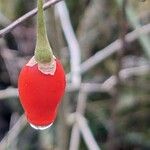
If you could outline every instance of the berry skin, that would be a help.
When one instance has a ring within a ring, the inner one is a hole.
[[[32,66],[25,65],[22,69],[19,76],[18,85],[20,100],[24,110],[27,117],[28,122],[36,126],[46,126],[54,122],[60,102],[65,90],[65,87],[66,83],[64,70],[59,60],[55,58],[56,65],[56,69],[53,75],[49,74],[45,74],[40,71],[37,63]]]

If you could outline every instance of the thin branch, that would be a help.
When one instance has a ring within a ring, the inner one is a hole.
[[[89,93],[96,92],[109,92],[112,87],[116,84],[116,76],[112,75],[114,76],[109,77],[107,80],[102,83],[82,83],[80,87],[81,88],[83,92]],[[135,75],[136,76],[145,75],[143,74],[149,73],[150,69],[149,64],[145,65],[136,67],[134,67],[123,69],[119,72],[120,79],[123,80],[124,80],[130,77]],[[19,89],[10,87],[4,90],[0,90],[0,99],[3,100],[1,99],[6,99],[12,97],[18,97],[18,90]],[[69,84],[68,83],[66,90],[66,92],[71,92],[77,90],[77,88],[73,86],[75,85]]]
[[[11,129],[10,131],[9,129],[9,131],[0,143],[0,149],[3,150],[7,148],[5,147],[9,147],[9,146],[17,137],[20,132],[25,126],[27,123],[27,122],[24,115],[22,115],[17,122]]]
[[[113,54],[118,51],[121,51],[122,43],[120,39],[118,39],[103,49],[98,51],[95,55],[91,56],[91,57],[81,64],[81,70],[80,68],[81,74],[85,73],[96,65],[104,60]],[[129,33],[125,36],[126,42],[131,42],[138,38],[139,36],[150,33],[150,24],[146,24],[148,25],[145,25]]]
[[[130,5],[128,5],[126,9],[127,18],[134,29],[142,27],[141,26],[140,21],[134,9],[135,8]],[[142,49],[146,52],[144,53],[147,54],[147,57],[150,58],[150,49],[149,36],[145,35],[140,35],[142,36],[138,36],[140,37],[138,38],[140,42],[142,47],[144,48]],[[116,0],[116,1],[120,7],[122,6],[123,2],[123,0]]]
[[[123,69],[119,72],[119,76],[121,81],[122,81],[130,77],[135,75],[136,76],[141,75],[145,75],[143,74],[149,73],[150,69],[149,64],[145,65],[136,67],[134,67]],[[117,82],[116,76],[113,75],[107,79],[102,85],[103,88],[108,90],[109,92],[112,87],[113,89],[113,87]]]
[[[116,52],[120,50],[121,46],[121,40],[118,39],[103,49],[98,52],[93,56],[92,56],[87,60],[81,64],[80,71],[81,73],[85,73],[86,72],[102,61],[110,56]],[[131,32],[126,35],[126,40],[127,42],[131,42],[138,38],[139,36],[150,33],[150,24],[147,24]],[[24,21],[30,17],[31,17],[37,13],[37,9],[35,9],[18,19],[13,23],[7,27],[1,30],[0,31],[0,38],[3,34],[4,35],[10,31],[23,21]],[[53,4],[60,1],[61,0],[55,0],[45,3],[44,7],[45,9],[52,5]],[[68,76],[70,75],[69,73]]]
[[[66,1],[63,1],[56,5],[55,4],[56,12],[58,13],[62,29],[63,29],[64,35],[66,39],[69,48],[70,54],[70,60],[71,76],[71,80],[72,86],[76,87],[74,88],[79,88],[81,83],[80,67],[81,59],[81,53],[78,41],[77,40],[76,36],[74,32],[73,27],[72,27],[70,18],[68,8],[67,10],[67,6],[65,2]],[[75,128],[73,131],[75,130],[75,136],[74,134],[72,139],[71,137],[71,143],[76,141],[75,146],[74,144],[72,148],[71,146],[71,150],[75,150],[78,149],[80,133],[77,131],[79,131],[78,128]],[[60,144],[60,148],[63,149],[62,147]]]
[[[78,114],[76,116],[77,119],[76,120],[78,124],[80,130],[82,134],[86,144],[89,150],[100,150],[100,149],[91,131],[88,125],[86,120],[82,115]]]
[[[96,65],[101,62],[105,59],[110,56],[116,52],[120,50],[122,44],[121,43],[121,39],[120,41],[119,39],[114,42],[110,44],[110,45],[96,53],[94,56],[92,56],[87,60],[83,63],[81,65],[81,73],[85,73],[86,72]],[[126,35],[126,40],[127,42],[131,42],[138,38],[141,34],[146,34],[150,33],[150,24],[147,24],[142,27],[131,32]],[[11,97],[16,97],[18,96],[18,92],[17,89],[13,88],[9,89],[9,88],[5,90],[1,90],[0,93],[0,99],[3,99]],[[67,89],[68,93],[70,91],[72,91],[79,89],[75,87],[71,84],[68,84]],[[110,77],[113,78],[113,77],[114,76]]]
[[[59,16],[61,23],[62,28],[64,32],[65,37],[67,41],[70,52],[70,57],[71,57],[70,59],[71,63],[70,61],[71,67],[71,77],[72,83],[78,87],[79,87],[81,82],[80,69],[81,56],[81,52],[78,41],[77,40],[76,36],[73,30],[70,19],[69,14],[65,1],[63,1],[61,2],[56,5],[54,6],[56,6],[56,10],[59,15]]]
[[[6,99],[12,97],[18,97],[18,89],[17,88],[9,87],[9,88],[2,90],[0,90],[0,98],[1,100]]]
[[[102,84],[98,83],[82,83],[80,86],[81,90],[82,88],[84,92],[89,92],[87,93],[94,92],[106,91],[108,90],[104,88],[103,89]],[[0,100],[1,100],[13,97],[18,97],[19,93],[18,95],[18,89],[16,88],[10,87],[6,88],[8,89],[0,90]],[[66,92],[72,92],[78,90],[73,84],[68,84],[66,90]]]
[[[4,29],[0,30],[0,38],[4,36],[6,34],[12,30],[20,24],[33,16],[36,15],[37,11],[37,8],[36,8],[31,11],[27,13],[21,17],[19,18],[15,21],[6,27]],[[49,0],[49,1],[45,3],[43,7],[44,9],[44,10],[53,5],[56,3],[57,3],[62,0]]]
[[[79,128],[77,123],[75,122],[73,125],[71,133],[70,143],[69,150],[78,150],[79,149],[80,139],[80,133]]]
[[[87,93],[91,92],[95,90],[99,92],[101,90],[103,90],[101,84],[86,83],[82,83],[81,85],[81,89],[80,87],[78,98],[77,101],[77,105],[76,112],[77,114],[81,114],[84,115],[86,107]],[[75,118],[78,119],[76,120],[75,121],[72,128],[71,137],[69,150],[77,150],[79,149],[80,139],[80,133],[79,126],[77,121],[79,119]],[[84,134],[86,134],[85,132]],[[94,147],[93,148],[94,150]]]
[[[117,52],[117,51],[121,51],[122,43],[123,42],[119,39],[118,39],[106,47],[100,50],[95,54],[81,64],[80,70],[81,74],[85,73],[91,69],[96,65],[106,59],[110,56]],[[126,42],[132,42],[138,38],[140,36],[145,34],[149,34],[150,32],[150,24],[146,24],[148,25],[145,25],[129,33],[125,36]],[[69,78],[71,74],[72,73],[68,73],[67,76],[67,78]]]
[[[71,137],[69,150],[77,150],[79,149],[80,139],[80,134],[79,127],[76,121],[75,119],[75,121],[72,128]],[[79,92],[77,100],[77,104],[76,113],[79,113],[83,115],[85,111],[86,106],[87,94],[84,90],[84,86],[85,87],[87,86],[81,85],[81,88]]]
[[[78,104],[77,109],[79,113],[83,114],[85,109],[86,97],[85,92],[93,92],[94,90],[98,92],[102,89],[110,90],[116,83],[116,78],[115,76],[111,76],[110,78],[106,80],[103,84],[89,83],[82,83],[81,85],[81,89],[82,93],[79,94],[78,100]],[[122,81],[128,77],[135,75],[142,75],[149,72],[150,70],[149,65],[145,65],[143,66],[128,68],[124,69],[120,71],[119,75]],[[1,141],[0,146],[0,148],[6,144],[6,140],[9,136],[9,142],[11,143],[12,140],[15,139],[15,138],[20,130],[26,125],[24,121],[21,121],[25,119],[23,115],[21,120],[21,117],[18,121],[14,126],[8,133],[5,138]],[[0,99],[2,99],[10,97],[17,97],[18,95],[18,90],[14,88],[8,88],[8,89],[0,91]],[[78,146],[78,140],[80,136],[79,131],[79,126],[78,124],[74,124],[74,129],[72,130],[72,134],[71,138],[73,142],[70,143],[73,143],[69,146],[72,147],[75,145],[77,148]],[[14,136],[14,133],[18,133],[16,134]],[[76,138],[76,142],[75,140]],[[69,92],[69,89],[68,90]],[[13,132],[14,131],[16,132]]]
[[[113,86],[117,83],[116,78],[116,77],[117,76],[113,75],[107,79],[102,83],[81,83],[80,89],[81,87],[82,92],[90,93],[95,92],[109,92]],[[119,72],[119,76],[121,81],[125,81],[128,77],[129,78],[133,76],[140,76],[146,74],[150,72],[150,68],[148,62],[147,64],[135,67],[131,67],[123,69]],[[77,89],[74,88],[71,84],[67,86],[67,92],[71,92]]]

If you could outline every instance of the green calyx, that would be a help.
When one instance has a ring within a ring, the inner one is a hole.
[[[38,8],[37,23],[37,38],[35,52],[35,60],[39,63],[47,63],[51,62],[51,61],[53,58],[53,53],[50,45],[48,40],[46,28],[44,16],[43,5],[43,0],[38,0]]]

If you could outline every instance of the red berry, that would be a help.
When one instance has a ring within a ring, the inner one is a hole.
[[[46,74],[42,73],[38,68],[38,64],[33,65],[32,67],[26,65],[23,67],[19,76],[18,85],[20,100],[28,120],[30,123],[36,126],[46,126],[54,122],[60,102],[65,90],[66,81],[65,80],[65,75],[64,70],[60,62],[56,58],[56,69],[54,75]]]

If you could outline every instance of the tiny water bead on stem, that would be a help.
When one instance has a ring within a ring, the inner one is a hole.
[[[64,94],[66,84],[65,75],[63,67],[58,59],[54,56],[47,37],[46,27],[44,18],[43,5],[43,0],[38,0],[38,5],[37,28],[37,38],[35,52],[34,56],[30,59],[28,63],[23,67],[20,73],[18,81],[18,86],[20,101],[22,105],[25,112],[25,114],[29,123],[33,128],[37,129],[42,130],[46,129],[52,125],[56,117],[58,108],[61,101],[61,99]]]

